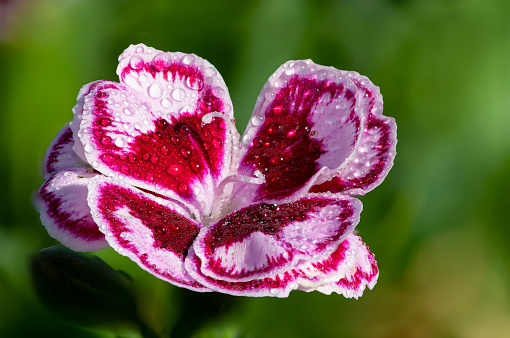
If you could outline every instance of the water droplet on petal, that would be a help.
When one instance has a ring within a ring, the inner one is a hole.
[[[162,95],[162,90],[158,83],[153,83],[149,89],[149,93],[150,97],[155,98],[160,98]]]
[[[84,146],[84,151],[88,153],[90,153],[94,151],[94,146],[91,144],[89,143]]]
[[[135,69],[137,70],[142,68],[143,66],[143,61],[142,57],[138,55],[133,55],[130,60],[130,64],[131,68]]]
[[[171,139],[170,139],[173,144],[177,145],[179,143],[180,139],[176,137],[171,137]]]
[[[114,161],[115,159],[114,155],[109,154],[105,154],[101,156],[101,158],[105,163],[109,163]]]
[[[183,101],[186,96],[186,92],[181,88],[176,88],[178,89],[173,90],[172,94],[172,98],[176,101],[181,102],[179,101]]]
[[[109,145],[110,144],[112,140],[111,137],[107,136],[103,137],[101,140],[101,144],[105,145]]]
[[[152,155],[150,159],[151,161],[151,163],[156,164],[158,163],[159,159],[160,158],[156,155]]]
[[[149,111],[151,108],[151,104],[147,102],[145,102],[141,104],[141,106],[145,111]]]
[[[128,174],[129,172],[129,167],[127,165],[123,165],[121,166],[121,170],[124,174]]]
[[[182,62],[185,64],[189,65],[193,63],[194,61],[194,57],[191,55],[187,55],[183,58]]]
[[[133,109],[129,108],[124,108],[123,112],[124,112],[125,115],[129,116],[133,116],[135,112],[134,111]]]
[[[178,175],[182,170],[182,166],[180,165],[170,165],[166,170],[167,173],[172,176]]]
[[[146,161],[148,161],[150,157],[150,154],[149,153],[145,153],[143,156],[143,159]]]
[[[161,106],[165,108],[170,108],[172,104],[171,105],[171,101],[165,98],[161,100]]]
[[[283,111],[283,107],[281,106],[275,106],[273,109],[273,111],[274,113],[279,114]]]
[[[186,159],[190,159],[192,157],[192,153],[190,149],[186,147],[181,147],[183,148],[180,148],[181,155]]]
[[[219,140],[218,139],[214,139],[211,142],[211,146],[212,144],[213,148],[218,149],[220,148],[221,144]]]
[[[154,180],[154,176],[150,171],[148,174],[147,172],[146,178],[145,176],[146,181],[151,182]]]
[[[167,154],[169,153],[169,150],[167,146],[162,146],[160,150],[162,154],[166,155]]]
[[[121,136],[118,136],[120,137],[116,138],[114,142],[117,147],[125,147],[126,143],[126,141],[125,137]]]
[[[134,163],[136,162],[136,158],[134,154],[129,154],[128,159],[130,163]]]
[[[166,53],[162,52],[156,55],[153,60],[155,68],[158,70],[162,70],[166,68],[170,63],[170,55]]]
[[[178,189],[180,193],[185,194],[189,193],[189,186],[185,183],[180,183],[178,187]]]

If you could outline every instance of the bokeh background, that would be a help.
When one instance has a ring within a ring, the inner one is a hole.
[[[129,44],[141,42],[161,50],[194,53],[207,59],[219,69],[229,87],[240,132],[244,130],[260,88],[278,66],[289,59],[311,58],[318,63],[365,74],[380,88],[385,100],[384,114],[395,117],[398,125],[398,154],[393,168],[382,185],[362,198],[365,207],[357,230],[376,255],[381,273],[376,288],[357,300],[314,293],[293,292],[288,299],[219,297],[189,293],[156,279],[110,249],[94,253],[115,270],[123,270],[133,278],[128,283],[141,320],[155,333],[214,337],[510,337],[510,19],[510,3],[506,0],[296,0],[222,1],[54,0],[1,0],[0,5],[0,283],[0,337],[139,337],[142,331],[135,324],[115,321],[106,312],[85,307],[93,321],[66,314],[65,306],[49,302],[34,290],[33,260],[41,249],[58,244],[48,236],[31,204],[31,196],[43,182],[39,168],[46,149],[56,132],[71,118],[77,92],[83,84],[99,79],[116,80],[117,57]],[[94,316],[106,319],[99,325]],[[79,312],[80,302],[72,302]]]

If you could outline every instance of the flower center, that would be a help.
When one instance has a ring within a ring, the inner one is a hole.
[[[264,176],[258,169],[254,173],[255,177],[244,175],[239,175],[234,173],[224,178],[217,187],[215,191],[215,199],[210,215],[204,215],[202,223],[206,225],[208,224],[215,223],[232,211],[230,208],[230,200],[233,187],[233,183],[240,182],[255,184],[262,184],[266,181]],[[223,119],[228,127],[228,136],[226,136],[226,142],[230,142],[232,146],[231,168],[231,172],[235,172],[237,170],[238,162],[237,150],[240,149],[239,140],[240,137],[236,129],[233,121],[225,114],[217,112],[212,112],[202,116],[202,122],[205,124],[211,123],[213,118],[217,117]]]

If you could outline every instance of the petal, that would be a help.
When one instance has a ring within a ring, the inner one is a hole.
[[[335,170],[325,172],[316,180],[323,183],[311,187],[310,192],[340,192],[351,195],[364,194],[373,189],[382,182],[393,165],[394,158],[396,154],[396,125],[393,118],[382,115],[382,97],[379,92],[379,88],[374,85],[365,77],[350,71],[348,75],[355,83],[360,97],[360,108],[363,113],[363,130],[354,152],[344,164]]]
[[[372,254],[358,236],[351,234],[329,255],[316,261],[301,262],[293,268],[270,277],[242,282],[229,282],[217,279],[204,275],[201,271],[201,260],[191,249],[186,261],[186,268],[193,277],[213,290],[233,295],[260,297],[268,296],[277,297],[287,297],[292,290],[300,289],[308,292],[315,290],[328,294],[335,292],[342,294],[347,297],[359,297],[367,285],[371,290],[376,282],[378,275],[377,266]],[[358,272],[363,265],[362,273]]]
[[[40,213],[41,220],[51,237],[56,239],[69,248],[76,251],[93,251],[102,249],[108,246],[103,233],[100,232],[97,225],[92,218],[90,209],[87,203],[87,185],[89,180],[96,175],[85,169],[81,168],[77,169],[72,169],[58,172],[49,178],[40,189],[35,201],[37,207]]]
[[[232,153],[232,139],[236,138],[237,131],[233,128],[231,102],[222,78],[208,62],[194,55],[160,52],[142,45],[129,47],[121,56],[118,72],[123,84],[101,82],[90,90],[85,99],[79,137],[84,145],[86,159],[94,168],[105,175],[123,178],[127,183],[192,204],[199,211],[195,216],[209,214],[212,207],[215,186],[230,172]]]
[[[216,279],[235,282],[262,278],[286,271],[301,260],[316,260],[332,253],[358,223],[362,206],[359,200],[346,196],[329,194],[329,196],[311,195],[290,203],[280,204],[264,203],[254,204],[232,213],[200,233],[193,245],[194,251],[202,263],[202,273]]]
[[[247,195],[246,190],[251,190],[255,187],[257,191],[252,193],[255,200],[266,198],[280,198],[290,196],[305,185],[323,166],[335,168],[341,165],[351,154],[355,147],[361,129],[362,115],[356,108],[356,86],[343,71],[314,64],[309,60],[304,61],[290,61],[281,66],[269,79],[263,88],[257,100],[251,120],[242,139],[243,145],[240,173],[250,175],[259,169],[265,176],[266,182],[260,186],[246,185],[238,185],[237,192]]]
[[[142,191],[124,184],[117,180],[102,176],[98,176],[89,183],[89,201],[94,219],[105,234],[108,242],[117,252],[128,257],[135,262],[142,268],[152,274],[175,285],[198,291],[204,292],[209,290],[189,276],[184,267],[184,260],[187,254],[188,250],[199,231],[200,225],[190,217],[186,210],[174,203],[160,197]]]
[[[43,164],[44,172],[44,178],[49,179],[54,173],[68,169],[81,167],[85,167],[86,165],[76,154],[73,149],[74,142],[73,137],[73,132],[67,123],[57,134],[47,150]]]
[[[305,61],[290,61],[281,66],[269,79],[260,93],[250,122],[242,139],[244,148],[241,152],[240,174],[253,175],[257,170],[265,175],[265,183],[261,185],[238,184],[233,193],[244,202],[235,205],[244,205],[252,200],[260,200],[264,198],[280,199],[291,196],[312,183],[316,185],[332,179],[337,176],[345,181],[344,186],[334,190],[322,189],[311,192],[328,191],[352,194],[364,193],[379,184],[391,167],[395,153],[396,129],[393,119],[382,116],[382,98],[378,88],[366,78],[354,72],[346,72]]]
[[[372,290],[377,281],[379,273],[376,261],[368,246],[363,242],[359,236],[352,236],[349,243],[351,250],[355,250],[356,254],[351,258],[356,262],[341,279],[321,286],[317,287],[317,291],[327,294],[334,292],[341,294],[348,298],[356,298],[361,297],[366,287]],[[300,289],[307,291],[313,291],[313,288],[305,288]],[[315,268],[320,269],[321,267],[316,264]]]

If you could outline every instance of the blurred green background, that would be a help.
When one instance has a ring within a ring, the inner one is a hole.
[[[0,180],[0,337],[139,337],[137,326],[112,323],[89,325],[46,307],[34,291],[29,261],[39,250],[56,244],[47,234],[31,204],[31,195],[43,182],[39,168],[46,149],[56,132],[71,118],[76,96],[81,85],[99,79],[116,80],[117,57],[129,44],[141,42],[161,50],[194,53],[209,60],[222,73],[231,93],[239,131],[243,131],[261,86],[279,65],[290,59],[312,58],[315,62],[365,74],[380,88],[385,100],[384,114],[395,117],[398,125],[398,153],[393,169],[380,187],[361,198],[365,206],[357,230],[375,254],[380,270],[379,283],[358,300],[346,299],[340,295],[294,292],[287,299],[214,297],[188,293],[152,277],[125,258],[108,249],[95,253],[113,268],[123,270],[133,277],[131,284],[143,322],[166,335],[184,322],[197,337],[510,337],[510,69],[510,3],[506,0],[320,0],[201,1],[1,0],[0,5]],[[210,305],[217,316],[194,322],[195,315]]]

